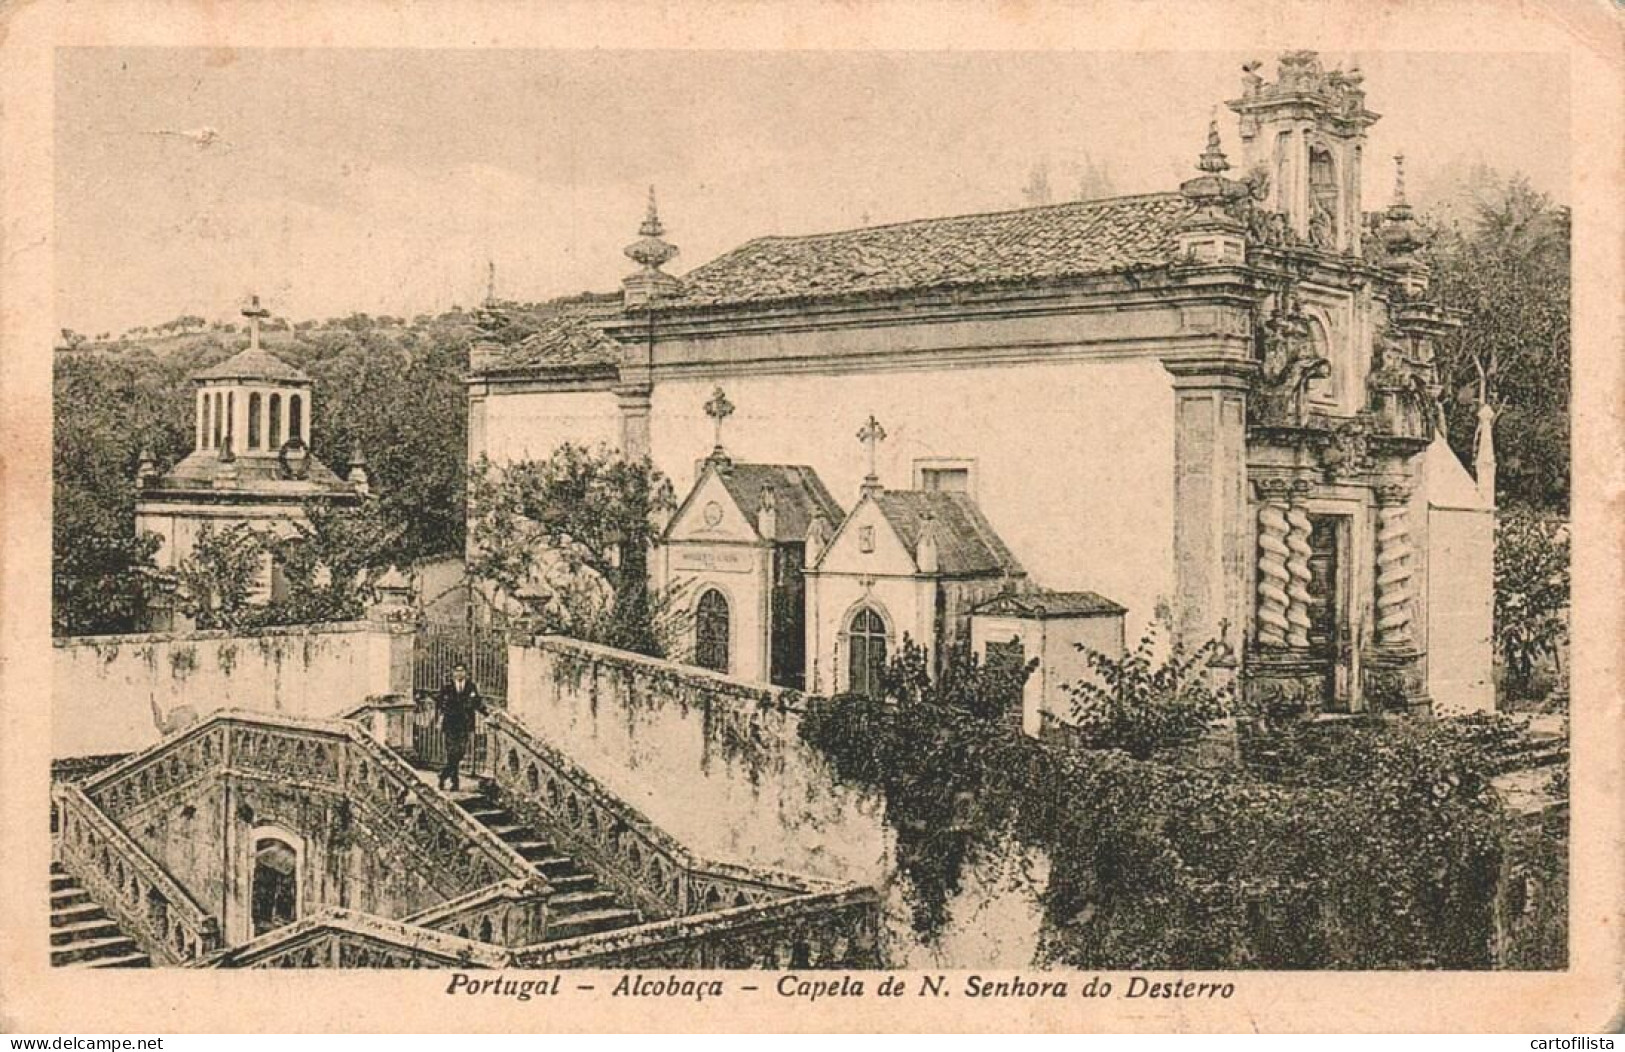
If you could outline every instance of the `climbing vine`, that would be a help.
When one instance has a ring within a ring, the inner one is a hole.
[[[894,664],[885,698],[842,696],[810,703],[801,734],[827,755],[842,779],[877,787],[885,799],[915,932],[927,944],[943,932],[952,899],[972,866],[999,880],[1015,848],[1035,848],[1050,860],[1046,877],[1027,877],[1044,909],[1038,964],[1079,968],[1480,968],[1492,965],[1492,912],[1508,824],[1489,785],[1482,726],[1456,721],[1378,723],[1345,730],[1333,750],[1298,750],[1296,761],[1266,780],[1243,767],[1199,770],[1070,741],[1035,741],[1000,712],[918,682],[903,659]],[[962,669],[949,679],[991,690],[990,669]]]

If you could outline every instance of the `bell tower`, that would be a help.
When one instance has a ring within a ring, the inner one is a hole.
[[[1362,231],[1360,172],[1366,129],[1380,117],[1366,109],[1360,70],[1325,70],[1316,52],[1293,51],[1279,56],[1276,82],[1267,82],[1257,72],[1262,63],[1252,62],[1243,67],[1243,96],[1226,103],[1239,117],[1244,171],[1251,177],[1266,180],[1265,209],[1283,214],[1296,237],[1324,251],[1359,253]]]

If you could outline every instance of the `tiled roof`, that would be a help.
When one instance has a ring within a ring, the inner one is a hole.
[[[1126,608],[1093,592],[1085,591],[1068,592],[1041,592],[1022,594],[1007,594],[996,597],[974,608],[973,613],[994,614],[1039,619],[1079,617],[1126,613]]]
[[[814,515],[822,515],[832,530],[846,515],[812,468],[804,465],[779,465],[732,463],[718,475],[738,506],[753,523],[763,487],[772,488],[775,499],[776,541],[799,543],[805,540]]]
[[[475,372],[494,372],[528,366],[601,366],[618,362],[622,347],[603,333],[603,321],[616,317],[622,298],[617,293],[573,296],[533,307],[492,307],[491,311],[502,316],[498,320],[511,330],[530,331],[517,340],[478,341],[473,363]]]
[[[1162,193],[1069,203],[1004,212],[931,219],[808,236],[758,238],[686,274],[675,294],[660,305],[678,307],[763,303],[1084,276],[1167,264],[1172,257],[1174,229],[1193,207],[1180,193]]]
[[[306,374],[274,355],[261,349],[248,348],[221,362],[193,373],[190,377],[195,380],[261,380],[290,383],[309,383],[310,379]]]
[[[915,551],[926,520],[931,519],[937,542],[939,572],[948,575],[1024,575],[1024,570],[987,520],[974,500],[966,494],[940,491],[900,490],[881,492],[873,499],[910,553]]]
[[[238,455],[232,463],[236,470],[238,490],[286,493],[349,493],[354,489],[312,454],[306,456],[304,480],[285,477],[278,457],[261,455]],[[157,489],[211,489],[214,481],[225,465],[215,450],[195,450],[175,465],[158,480]]]

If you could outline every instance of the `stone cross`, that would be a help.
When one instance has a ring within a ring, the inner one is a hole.
[[[887,435],[883,427],[872,413],[856,436],[866,447],[868,471],[864,481],[864,492],[880,489],[877,469],[877,451],[878,443],[885,440]]]
[[[704,406],[704,412],[714,420],[714,446],[713,455],[719,455],[723,452],[722,429],[724,420],[735,412],[735,406],[728,399],[723,389],[719,385]]]
[[[257,294],[252,296],[250,304],[242,309],[243,316],[249,319],[250,335],[250,348],[257,350],[260,346],[260,327],[262,320],[270,315],[269,311],[261,306],[260,299]]]

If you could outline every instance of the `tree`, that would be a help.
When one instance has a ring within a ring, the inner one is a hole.
[[[1477,405],[1484,400],[1497,409],[1498,490],[1506,502],[1527,504],[1566,514],[1569,500],[1570,314],[1570,212],[1531,188],[1526,177],[1476,173],[1464,208],[1468,216],[1465,224],[1436,230],[1434,237],[1435,293],[1443,303],[1466,313],[1462,327],[1438,343],[1438,366],[1445,389],[1451,443],[1468,463],[1472,461]]]
[[[645,654],[661,653],[655,622],[658,605],[648,584],[648,553],[655,538],[652,518],[668,489],[661,474],[645,459],[631,460],[612,450],[565,443],[544,461],[526,460],[498,466],[483,457],[470,481],[470,575],[492,581],[512,597],[537,578],[546,578],[552,587],[570,587],[586,609],[575,610],[572,627],[580,637]],[[593,606],[594,583],[600,583],[605,601]]]
[[[386,522],[376,501],[367,500],[358,507],[343,507],[316,500],[305,502],[304,519],[292,521],[293,533],[272,541],[269,546],[287,590],[286,596],[270,604],[257,618],[263,624],[304,624],[357,619],[365,615],[367,605],[376,598],[375,583],[395,559],[401,528]]]
[[[181,562],[175,572],[179,608],[201,629],[233,629],[247,627],[255,619],[250,602],[257,580],[266,568],[265,556],[270,547],[270,537],[245,523],[237,523],[218,531],[208,522],[199,529],[192,551]]]
[[[1568,632],[1567,617],[1570,592],[1570,548],[1567,523],[1525,509],[1513,508],[1502,511],[1497,519],[1494,558],[1494,633],[1496,646],[1506,664],[1508,693],[1515,698],[1530,695],[1535,671],[1541,662],[1555,657]]]

